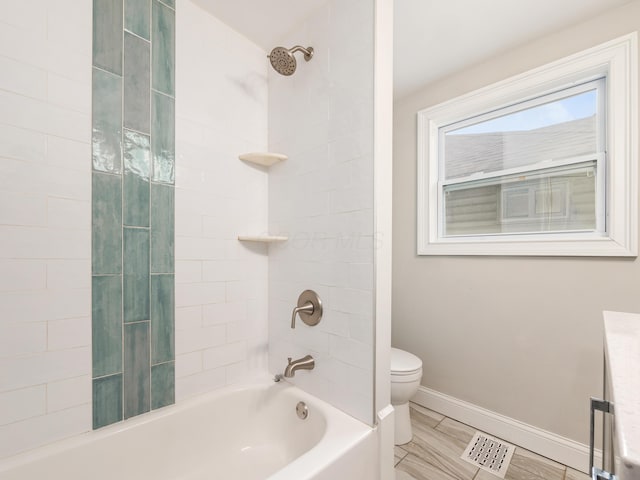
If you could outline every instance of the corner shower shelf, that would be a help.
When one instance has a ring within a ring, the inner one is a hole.
[[[239,155],[239,159],[245,161],[264,166],[268,167],[274,164],[285,160],[288,158],[286,155],[282,154],[263,152],[252,152]]]
[[[255,236],[245,235],[239,235],[238,238],[239,241],[257,242],[266,243],[271,243],[284,242],[288,240],[288,237],[284,236],[268,235],[259,235]]]

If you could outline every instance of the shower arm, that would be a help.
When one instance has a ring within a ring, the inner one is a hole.
[[[295,53],[299,51],[304,53],[304,58],[307,62],[308,61],[312,58],[314,51],[312,47],[306,48],[305,48],[301,46],[297,45],[289,49],[290,53]]]

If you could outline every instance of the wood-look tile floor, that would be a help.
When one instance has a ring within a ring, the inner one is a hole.
[[[414,436],[410,443],[395,447],[396,480],[500,480],[498,477],[476,467],[460,458],[466,447],[475,433],[476,429],[412,403],[410,410]],[[505,480],[589,480],[589,476],[517,446],[505,476]]]

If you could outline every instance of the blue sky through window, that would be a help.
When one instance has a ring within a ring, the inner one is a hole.
[[[473,134],[514,131],[528,131],[552,125],[589,117],[596,114],[597,102],[597,93],[595,89],[586,92],[568,97],[486,121],[448,132],[447,135]]]

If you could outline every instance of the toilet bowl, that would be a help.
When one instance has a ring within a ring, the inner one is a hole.
[[[395,410],[395,445],[400,445],[408,443],[412,438],[412,430],[409,411],[409,401],[417,392],[422,376],[422,361],[416,356],[408,352],[395,348],[391,348],[391,403]]]

